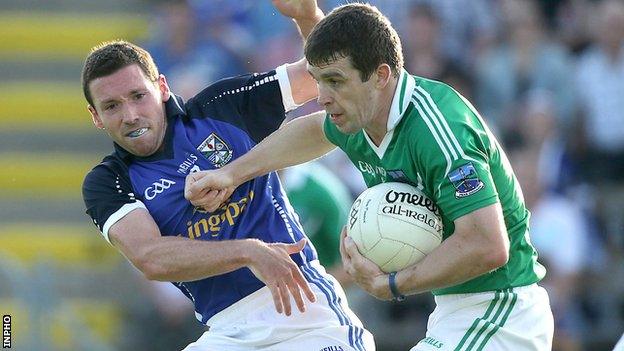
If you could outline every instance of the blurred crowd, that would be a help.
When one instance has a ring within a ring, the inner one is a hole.
[[[531,239],[549,272],[542,283],[549,291],[556,324],[554,350],[610,350],[624,330],[624,211],[621,205],[624,195],[624,2],[617,0],[371,0],[392,22],[402,39],[406,69],[413,74],[446,82],[472,102],[502,143],[524,191],[525,200],[531,212]],[[251,71],[265,71],[285,62],[293,62],[302,56],[302,42],[293,23],[279,15],[268,1],[181,0],[154,2],[152,37],[145,43],[176,94],[188,98],[210,83],[223,77]],[[352,286],[349,291],[354,308],[376,336],[379,350],[385,351],[406,349],[424,335],[427,314],[433,308],[431,296],[415,296],[400,304],[374,301]],[[338,152],[319,160],[342,181],[350,194],[346,206],[365,187],[358,173]],[[171,304],[160,310],[159,323],[172,323],[167,327],[158,327],[159,338],[167,338],[166,329],[177,339],[193,330],[181,318],[193,323],[191,313],[185,310],[183,318]],[[319,0],[320,6],[326,13],[345,0]],[[294,112],[293,118],[320,108],[315,101]],[[165,295],[154,300],[171,299],[160,285],[152,293]]]

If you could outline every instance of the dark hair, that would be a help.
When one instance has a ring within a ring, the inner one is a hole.
[[[89,83],[95,79],[109,75],[120,69],[133,64],[137,64],[149,80],[153,82],[157,81],[159,75],[157,67],[149,53],[142,48],[129,42],[121,40],[104,42],[92,48],[85,61],[82,72],[82,86],[84,95],[89,104],[93,107],[93,101],[89,87]]]
[[[304,50],[306,58],[311,65],[318,66],[325,65],[341,58],[350,58],[353,67],[359,71],[362,81],[367,81],[380,64],[387,63],[390,67],[394,76],[398,76],[403,66],[402,48],[399,36],[387,18],[375,7],[369,4],[351,3],[337,8],[332,11],[314,27],[307,40]]]

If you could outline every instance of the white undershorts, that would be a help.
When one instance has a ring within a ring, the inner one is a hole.
[[[361,321],[355,316],[348,306],[344,292],[339,284],[331,275],[327,274],[317,260],[301,269],[318,299],[314,304],[306,300],[306,312],[301,314],[291,296],[292,315],[288,316],[276,312],[272,297],[268,288],[264,287],[239,301],[209,319],[207,323],[209,329],[195,342],[187,346],[184,351],[320,351],[374,351],[375,347],[372,334],[363,328]]]

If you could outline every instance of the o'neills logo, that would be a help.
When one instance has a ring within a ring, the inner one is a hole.
[[[398,201],[404,203],[406,203],[423,207],[429,210],[435,214],[439,216],[439,209],[437,205],[432,201],[424,196],[417,194],[410,193],[406,192],[398,192],[393,190],[389,190],[386,195],[385,198],[388,203],[394,203]]]

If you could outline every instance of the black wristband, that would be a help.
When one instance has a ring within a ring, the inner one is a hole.
[[[405,296],[401,294],[398,290],[396,283],[396,276],[397,272],[391,272],[389,275],[389,284],[390,290],[393,296],[393,300],[396,301],[401,301],[405,300]]]

